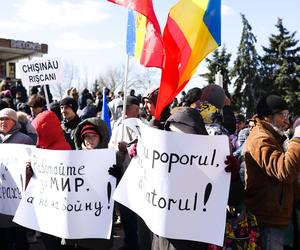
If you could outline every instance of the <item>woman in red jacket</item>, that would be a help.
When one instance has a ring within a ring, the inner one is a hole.
[[[36,131],[37,135],[37,142],[36,146],[40,148],[46,149],[59,150],[71,150],[70,146],[67,142],[64,136],[64,134],[59,121],[57,117],[54,112],[50,111],[45,111],[39,114],[38,114],[36,118],[32,121],[32,124]]]
[[[66,140],[58,118],[57,117],[54,112],[50,111],[45,111],[38,114],[36,118],[32,122],[33,127],[35,128],[37,135],[37,143],[36,145],[38,148],[54,150],[71,150],[71,147]],[[61,244],[61,239],[57,237],[48,234],[42,233],[42,239],[44,243],[47,250],[61,250],[65,248]]]

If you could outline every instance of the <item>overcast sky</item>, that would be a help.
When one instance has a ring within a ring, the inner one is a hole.
[[[62,57],[64,61],[77,65],[83,71],[88,74],[89,80],[93,81],[95,76],[114,66],[121,66],[125,61],[125,44],[127,13],[125,9],[104,0],[0,0],[1,5],[0,28],[0,37],[4,38],[45,43],[49,46],[49,57]],[[245,14],[258,40],[257,50],[261,53],[261,45],[268,46],[268,38],[270,34],[276,32],[275,26],[278,17],[283,18],[283,23],[289,31],[297,31],[296,39],[300,39],[299,31],[300,27],[300,0],[222,0],[222,42],[233,54],[232,58],[234,58],[240,39],[242,27],[240,13]],[[163,30],[169,9],[177,0],[153,0],[157,16]],[[200,66],[198,71],[205,71],[204,66]]]

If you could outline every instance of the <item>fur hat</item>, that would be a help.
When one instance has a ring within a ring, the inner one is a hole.
[[[275,95],[270,95],[261,99],[258,103],[256,109],[258,117],[261,118],[280,112],[280,111],[288,109],[288,106],[286,102],[282,97]]]
[[[17,122],[17,115],[16,111],[10,108],[5,108],[1,110],[0,111],[0,118],[8,118],[13,120],[13,121]]]
[[[215,106],[216,108],[221,109],[223,108],[226,95],[224,89],[221,87],[215,84],[210,84],[202,89],[201,102],[205,102],[206,101],[211,104]]]
[[[63,98],[60,102],[60,106],[65,105],[70,107],[70,108],[74,111],[75,115],[78,109],[78,105],[77,101],[70,97],[67,97]]]

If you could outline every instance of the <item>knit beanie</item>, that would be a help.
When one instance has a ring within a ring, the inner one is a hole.
[[[207,133],[203,119],[199,112],[195,109],[187,107],[183,107],[183,108],[176,109],[178,110],[168,118],[165,124],[165,130],[170,131],[172,127],[173,126],[177,127],[181,132],[192,134],[196,134],[207,135]]]
[[[258,117],[261,118],[280,112],[280,111],[288,109],[288,106],[286,102],[282,97],[275,95],[270,95],[261,99],[258,103],[256,109]]]
[[[16,111],[10,108],[5,108],[1,110],[0,111],[0,118],[8,118],[13,120],[13,121],[17,122],[17,115]]]
[[[99,132],[98,132],[96,127],[95,126],[91,124],[88,124],[84,126],[81,130],[81,134],[80,134],[82,139],[85,137],[83,136],[89,133],[92,134],[98,134],[99,136]]]
[[[65,105],[70,107],[70,108],[74,111],[75,115],[78,109],[78,105],[77,101],[70,97],[67,97],[63,98],[60,102],[60,106]]]
[[[216,108],[221,109],[223,108],[226,95],[224,89],[221,87],[215,84],[210,84],[202,89],[201,102],[205,102],[206,101],[211,104],[215,106]]]

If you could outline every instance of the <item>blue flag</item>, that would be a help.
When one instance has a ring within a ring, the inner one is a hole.
[[[134,13],[130,8],[128,11],[128,15],[127,32],[127,41],[126,46],[127,54],[130,56],[134,56],[135,52],[135,44],[136,40],[135,33],[135,18]]]
[[[106,98],[105,92],[105,88],[103,88],[103,102],[101,114],[101,118],[106,124],[108,128],[109,132],[109,139],[111,136],[112,132],[111,128],[110,119],[109,111]]]

